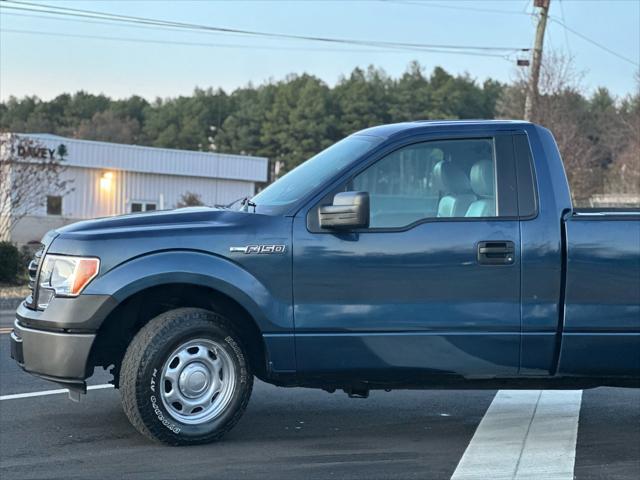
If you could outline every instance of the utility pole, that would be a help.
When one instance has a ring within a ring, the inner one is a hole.
[[[534,6],[539,8],[539,18],[537,27],[532,59],[532,63],[525,104],[524,119],[528,121],[532,120],[537,105],[539,92],[538,87],[543,49],[544,36],[548,17],[548,13],[551,0],[534,0]]]

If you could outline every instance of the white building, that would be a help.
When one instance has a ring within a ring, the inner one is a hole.
[[[18,222],[11,232],[0,232],[0,237],[21,244],[39,240],[46,231],[78,220],[117,215],[132,212],[174,208],[186,192],[196,193],[206,206],[225,204],[255,193],[256,183],[267,181],[268,163],[267,158],[158,148],[73,139],[47,134],[14,134],[23,141],[27,137],[40,151],[23,150],[12,155],[19,161],[27,161],[35,155],[56,155],[62,144],[64,170],[61,177],[72,191],[62,196],[57,191],[48,191],[47,186],[42,187],[40,205],[33,208]],[[2,180],[6,189],[8,180],[11,189],[11,174]],[[12,215],[6,208],[1,215]]]

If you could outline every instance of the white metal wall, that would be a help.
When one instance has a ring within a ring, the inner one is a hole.
[[[107,190],[100,182],[105,170],[86,168],[70,167],[63,173],[63,178],[74,181],[69,185],[75,190],[63,197],[62,208],[62,216],[77,219],[83,219],[123,214],[131,211],[131,202],[139,201],[154,202],[160,208],[162,195],[165,209],[174,208],[179,201],[182,194],[192,192],[200,195],[202,202],[206,205],[226,204],[245,196],[252,196],[254,192],[254,183],[246,181],[167,175],[111,170],[113,177]],[[35,215],[46,215],[46,208],[42,207]]]
[[[21,135],[55,151],[62,143],[66,146],[68,153],[64,160],[67,165],[78,167],[113,169],[139,172],[214,178],[260,182],[267,181],[268,159],[261,157],[169,149],[91,141],[72,139],[46,134]]]

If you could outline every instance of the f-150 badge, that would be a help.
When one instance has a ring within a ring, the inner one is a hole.
[[[286,250],[286,245],[247,245],[249,246],[235,247],[230,247],[230,252],[238,253],[251,254],[283,254]]]

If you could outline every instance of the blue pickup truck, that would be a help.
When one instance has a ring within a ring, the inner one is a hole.
[[[30,266],[31,294],[18,309],[12,337],[11,356],[29,373],[67,386],[74,398],[87,391],[85,381],[98,366],[111,369],[114,385],[120,389],[124,411],[137,430],[149,437],[175,446],[215,441],[236,424],[249,402],[254,377],[276,385],[342,390],[352,397],[366,397],[371,389],[438,388],[580,388],[640,385],[640,210],[580,210],[573,208],[562,162],[551,132],[535,124],[511,121],[462,121],[458,122],[413,122],[375,127],[355,133],[307,161],[258,194],[228,208],[190,208],[85,221],[48,233]]]

